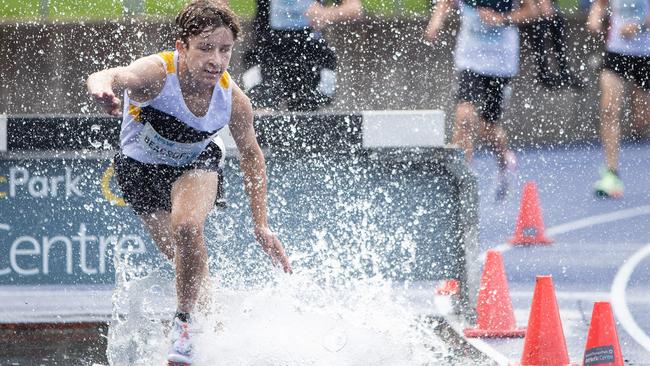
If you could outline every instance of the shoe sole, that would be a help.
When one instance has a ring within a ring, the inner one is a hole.
[[[183,357],[174,355],[170,355],[168,358],[168,366],[191,366],[192,361],[189,361],[187,357]]]
[[[595,194],[598,198],[607,198],[618,199],[622,198],[623,194],[620,192],[607,193],[607,192],[601,190],[597,190],[596,189]]]

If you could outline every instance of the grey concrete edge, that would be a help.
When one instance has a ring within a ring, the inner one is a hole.
[[[475,312],[476,296],[479,287],[480,271],[478,238],[479,234],[479,201],[477,179],[465,161],[463,153],[459,148],[450,145],[442,147],[410,148],[406,149],[378,149],[366,150],[370,157],[402,162],[429,162],[441,166],[452,178],[458,194],[458,208],[456,220],[458,224],[457,230],[457,245],[455,249],[459,267],[457,271],[461,285],[461,292],[458,300],[455,304],[455,312],[461,315],[464,320],[470,323],[474,322],[476,316]]]
[[[479,255],[479,201],[477,179],[465,161],[462,151],[457,148],[448,149],[444,151],[449,155],[446,159],[442,159],[442,163],[454,179],[458,190],[459,199],[458,220],[459,224],[458,231],[458,256],[464,260],[460,281],[461,291],[457,310],[467,322],[474,322],[476,315],[475,311],[476,297],[479,288],[480,268],[477,262]]]

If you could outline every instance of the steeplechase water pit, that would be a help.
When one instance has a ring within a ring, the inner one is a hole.
[[[458,150],[444,146],[444,115],[440,111],[382,112],[350,114],[270,114],[256,117],[256,129],[267,160],[269,184],[269,216],[293,263],[294,275],[285,275],[274,269],[254,240],[236,150],[226,130],[222,135],[227,147],[225,167],[225,206],[214,210],[208,219],[206,239],[210,255],[212,303],[201,317],[202,331],[197,340],[197,365],[449,365],[490,363],[450,330],[434,302],[433,286],[443,278],[461,279],[461,294],[450,311],[471,319],[470,278],[477,278],[475,264],[478,221],[476,183]],[[164,364],[169,323],[175,308],[172,266],[164,260],[129,208],[124,205],[112,174],[111,160],[119,131],[119,122],[110,118],[73,116],[55,117],[4,117],[0,131],[6,143],[0,162],[0,182],[3,244],[0,248],[0,286],[2,290],[2,336],[12,364],[82,364],[141,365]],[[11,337],[27,337],[35,347],[10,341]]]

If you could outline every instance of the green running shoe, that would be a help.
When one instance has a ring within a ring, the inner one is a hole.
[[[608,169],[603,169],[601,172],[601,179],[597,181],[594,185],[595,194],[599,197],[608,198],[622,198],[624,191],[624,186],[622,180],[613,172]]]

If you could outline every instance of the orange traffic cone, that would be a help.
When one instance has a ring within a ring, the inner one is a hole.
[[[434,293],[437,295],[457,295],[459,292],[459,284],[458,280],[454,279],[448,279],[434,289]]]
[[[570,364],[569,358],[553,284],[551,275],[545,276],[537,276],[536,281],[524,344],[524,348],[520,365],[549,365],[557,366]]]
[[[583,361],[583,365],[606,365],[623,366],[624,362],[621,351],[610,302],[603,301],[594,303],[592,315]]]
[[[482,274],[477,303],[477,325],[473,328],[468,328],[464,330],[465,337],[523,337],[525,334],[525,329],[517,328],[508,288],[507,281],[502,258],[501,253],[495,250],[488,250],[486,259]]]
[[[519,213],[516,225],[514,237],[509,240],[509,243],[516,245],[546,244],[552,243],[552,240],[548,238],[544,235],[544,228],[536,185],[532,180],[525,184],[522,196]]]

